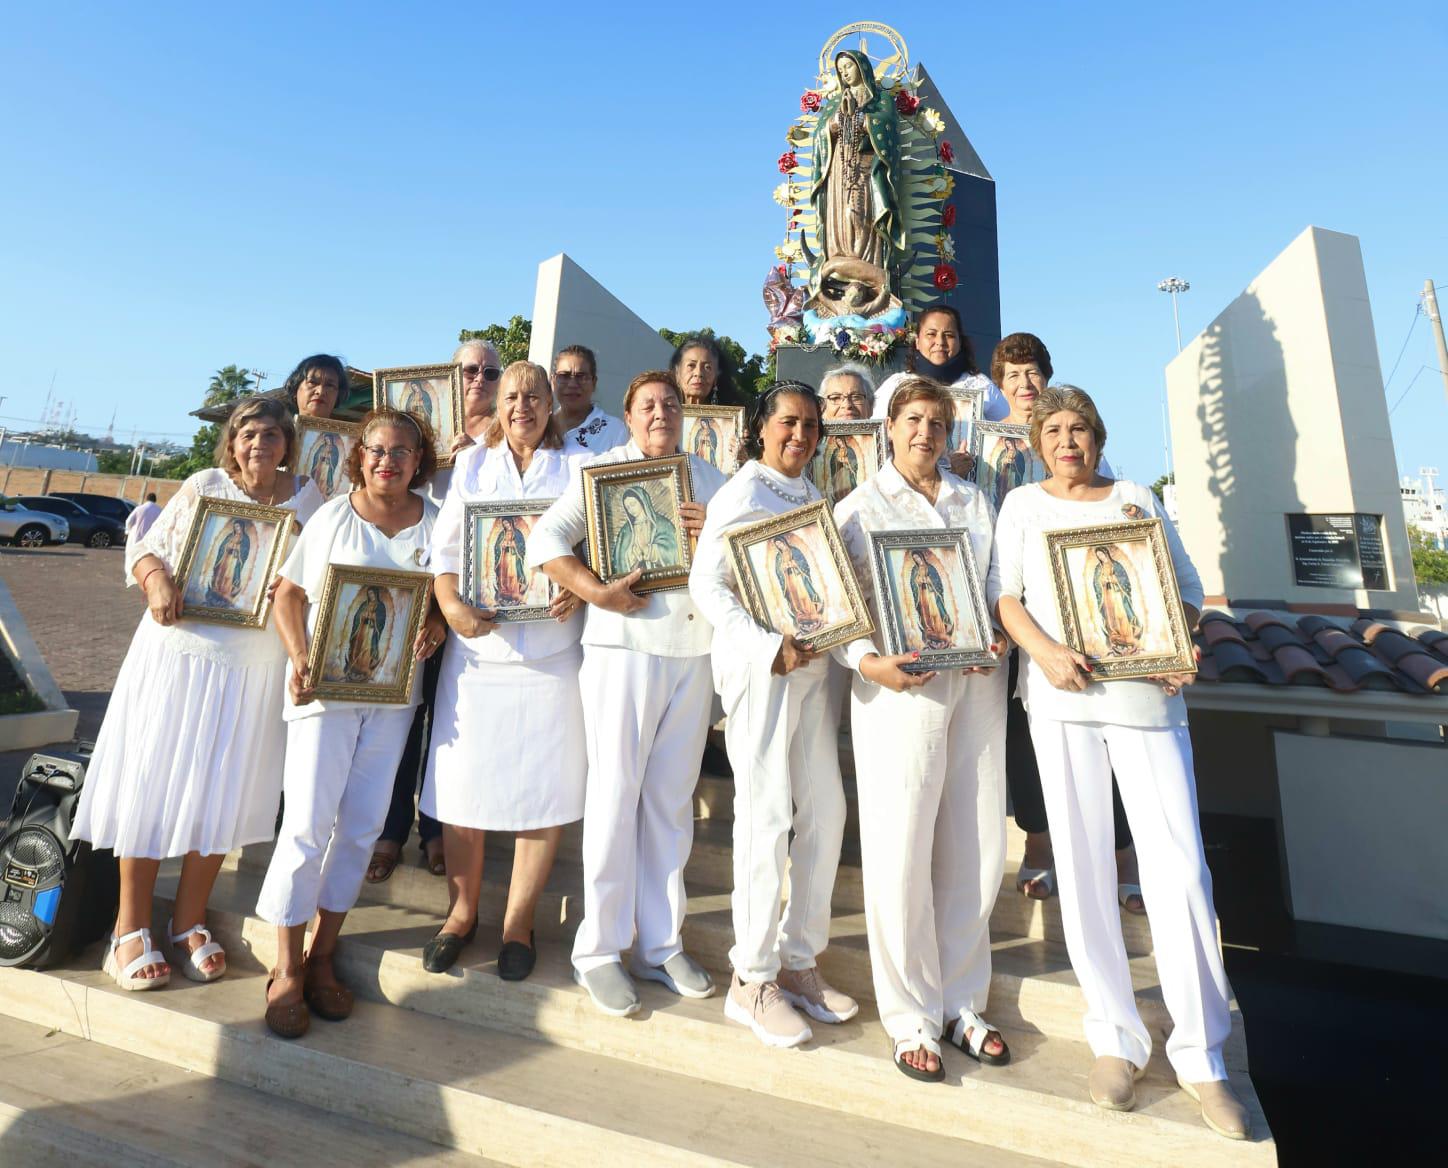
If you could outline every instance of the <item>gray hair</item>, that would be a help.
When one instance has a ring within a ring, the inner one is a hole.
[[[464,353],[469,350],[476,348],[484,351],[492,356],[493,364],[501,368],[501,358],[496,348],[490,341],[479,338],[474,338],[461,343],[454,353],[452,359],[452,364],[461,364]]]
[[[826,397],[828,384],[831,380],[843,377],[853,377],[857,379],[871,409],[873,409],[875,397],[875,386],[871,372],[867,366],[857,362],[848,362],[835,367],[826,372],[820,381],[818,393],[821,398]]]

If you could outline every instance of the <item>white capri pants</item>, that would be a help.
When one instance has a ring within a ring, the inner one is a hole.
[[[1005,771],[1006,671],[999,667],[986,675],[946,671],[922,688],[897,694],[856,676],[851,707],[867,928],[874,988],[882,1024],[892,1040],[935,1039],[965,1011],[985,1012],[991,978],[990,917],[1002,879],[1005,851]]]
[[[384,825],[399,762],[414,715],[414,706],[339,705],[320,713],[289,721],[283,781],[284,803],[283,820],[257,905],[259,916],[282,927],[306,924],[318,908],[343,914],[355,905],[373,849]]]
[[[1177,1076],[1191,1083],[1227,1078],[1221,1049],[1230,1031],[1229,988],[1218,946],[1211,880],[1200,835],[1189,730],[1182,727],[1140,728],[1092,723],[1067,723],[1031,716],[1030,723],[1051,833],[1065,935],[1072,966],[1086,1000],[1085,1034],[1095,1056],[1119,1056],[1142,1068],[1147,1064],[1153,1044],[1137,1010],[1121,929],[1117,898],[1111,787],[1113,769],[1138,856],[1142,892],[1149,914],[1159,980],[1174,1027],[1165,1047]]]
[[[694,826],[692,798],[698,779],[713,695],[709,656],[665,657],[619,647],[585,646],[579,678],[589,767],[583,821],[584,912],[571,957],[580,973],[620,960],[621,952],[633,945],[635,959],[654,967],[682,951],[681,933],[687,905],[683,874],[692,847]]]
[[[743,983],[774,981],[782,965],[791,970],[812,968],[828,942],[832,896],[847,811],[838,763],[838,727],[829,721],[827,658],[782,677],[743,665],[724,672],[722,694],[726,712],[726,746],[735,778],[732,911],[735,940],[729,959]],[[780,912],[788,861],[789,900]]]

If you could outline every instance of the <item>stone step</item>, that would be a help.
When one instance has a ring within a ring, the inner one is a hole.
[[[804,1166],[908,1162],[940,1168],[966,1163],[1015,1168],[1054,1162],[890,1122],[850,1115],[761,1091],[697,1079],[687,1059],[679,1074],[552,1044],[526,1034],[410,1010],[362,995],[351,1019],[338,1025],[316,1020],[306,1038],[289,1042],[272,1036],[261,1021],[265,977],[244,952],[235,952],[228,977],[205,987],[181,980],[164,990],[127,994],[90,967],[46,972],[0,969],[0,999],[5,1013],[79,1037],[330,1112],[350,1124],[361,1121],[509,1165],[676,1165],[699,1168],[788,1163]],[[806,1070],[802,1063],[758,1049],[760,1064]],[[323,1154],[314,1163],[343,1162]]]
[[[361,1168],[425,1162],[445,1168],[488,1168],[498,1162],[441,1147],[365,1122],[341,1119],[332,1113],[184,1069],[119,1048],[92,1043],[51,1028],[0,1016],[0,1163],[31,1168],[74,1168],[78,1165],[106,1164],[122,1168],[308,1168],[343,1163]]]

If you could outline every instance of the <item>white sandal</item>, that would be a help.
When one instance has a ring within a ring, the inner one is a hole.
[[[939,1042],[920,1034],[911,1037],[892,1041],[892,1059],[899,1070],[909,1078],[923,1082],[941,1082],[945,1075]],[[937,1067],[934,1072],[914,1067],[905,1061],[902,1055],[922,1050],[936,1057]]]
[[[1016,872],[1016,890],[1028,899],[1035,900],[1047,900],[1056,894],[1054,868],[1036,869],[1027,867],[1024,860]],[[1032,896],[1027,890],[1027,885],[1038,882],[1045,890],[1045,895],[1040,897]]]
[[[1129,883],[1117,883],[1117,896],[1120,907],[1134,915],[1146,915],[1145,901],[1139,884]],[[1127,903],[1133,896],[1141,900],[1141,908],[1133,908]]]
[[[119,938],[112,934],[103,960],[102,971],[113,979],[120,988],[130,991],[142,991],[160,988],[169,984],[170,970],[157,976],[148,978],[137,976],[139,970],[149,965],[167,965],[164,955],[153,947],[149,929],[140,928]],[[130,942],[138,938],[142,940],[143,952],[121,969],[116,954],[119,946]]]
[[[192,981],[207,983],[217,980],[226,973],[225,953],[223,947],[213,940],[209,930],[201,923],[178,935],[169,935],[173,924],[168,920],[167,931],[176,959],[171,963],[179,967],[185,976]],[[208,972],[201,968],[203,962],[216,955],[222,956],[222,965]],[[190,951],[184,943],[189,937],[199,932],[205,943]]]
[[[1010,1063],[1011,1053],[1000,1030],[974,1011],[962,1010],[946,1029],[945,1038],[969,1057],[985,1065],[1002,1066]],[[998,1053],[992,1053],[984,1050],[985,1044],[993,1034],[1003,1049]]]

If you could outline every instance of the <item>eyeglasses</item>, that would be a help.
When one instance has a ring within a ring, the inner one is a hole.
[[[374,460],[379,462],[389,456],[393,462],[401,462],[416,453],[416,449],[404,446],[387,447],[362,444],[362,450]]]
[[[862,394],[857,393],[849,394],[831,394],[826,396],[824,400],[831,405],[849,404],[856,405],[865,405],[868,399]]]
[[[558,381],[587,381],[593,379],[593,374],[586,371],[573,371],[562,370],[554,372],[554,379]]]
[[[484,380],[488,382],[494,382],[500,379],[502,370],[495,366],[483,366],[476,364],[470,364],[461,366],[461,371],[464,377],[468,379],[476,378],[480,371]]]

